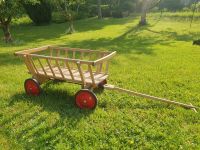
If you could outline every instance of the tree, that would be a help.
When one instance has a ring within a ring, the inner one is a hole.
[[[101,0],[97,0],[98,2],[98,18],[101,19],[102,19],[102,15],[101,6]]]
[[[13,41],[12,36],[10,32],[10,26],[12,19],[12,18],[17,17],[20,13],[22,9],[21,5],[21,1],[19,0],[0,0],[0,27],[2,28],[4,36],[4,39],[6,43],[11,42]],[[29,1],[33,3],[37,2],[37,0],[23,0],[26,1],[24,2]]]
[[[0,27],[1,27],[3,31],[4,37],[5,42],[11,42],[12,40],[12,38],[9,27],[13,16],[14,16],[17,10],[18,4],[16,1],[8,0],[0,0]]]
[[[85,2],[84,0],[58,0],[56,3],[58,7],[58,8],[65,17],[66,19],[69,23],[69,28],[67,32],[69,34],[73,34],[71,33],[75,32],[73,21],[74,21],[75,16],[78,12],[79,6]]]
[[[37,25],[49,24],[51,22],[52,18],[52,5],[50,1],[51,0],[39,0],[39,3],[33,4],[31,2],[27,3],[28,2],[24,3],[22,1],[25,11],[26,9],[26,12],[31,20]]]
[[[141,4],[142,2],[141,11],[141,18],[139,24],[139,25],[143,25],[142,26],[147,24],[147,20],[146,17],[148,12],[160,3],[161,0],[142,0]]]

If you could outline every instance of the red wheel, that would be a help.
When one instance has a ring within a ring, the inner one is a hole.
[[[79,91],[78,91],[75,96],[75,102],[76,106],[80,108],[81,109],[95,109],[95,108],[97,104],[97,99],[95,94],[89,90],[87,89],[83,89]]]
[[[37,80],[35,79],[30,78],[30,79],[25,80],[24,85],[25,90],[27,95],[33,96],[37,96],[41,93],[41,89],[39,84]]]

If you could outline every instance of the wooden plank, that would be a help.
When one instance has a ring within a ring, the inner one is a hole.
[[[70,73],[71,79],[74,80],[74,77],[70,67],[68,62],[66,60],[65,62],[66,66]]]
[[[68,51],[66,49],[65,53],[65,57],[68,58]]]
[[[83,60],[84,58],[84,52],[81,51],[80,54],[80,59]]]
[[[53,50],[54,49],[50,48],[50,56],[53,56]]]
[[[60,73],[63,78],[65,78],[65,77],[60,66],[58,62],[58,60],[56,60],[56,64]]]
[[[28,58],[30,61],[33,67],[37,74],[38,74],[38,71],[36,66],[35,65],[33,60],[31,56],[28,56]]]
[[[75,59],[76,55],[76,51],[73,51],[73,59]]]
[[[112,57],[116,55],[116,51],[115,51],[111,53],[110,54],[103,57],[95,61],[94,60],[94,65],[96,65],[100,63],[108,60],[112,58]]]
[[[27,68],[32,75],[35,75],[35,71],[27,55],[22,56],[24,57],[24,61],[27,67]]]
[[[92,82],[93,85],[95,85],[95,81],[94,76],[92,70],[91,65],[88,65],[88,70],[89,68],[90,75]]]
[[[96,73],[100,73],[102,71],[103,63],[104,62],[99,63],[97,66]],[[104,54],[102,54],[101,53],[100,58],[103,58],[104,56]]]
[[[60,49],[56,49],[56,56],[59,57],[60,57]]]
[[[46,58],[47,63],[53,75],[54,78],[55,76],[55,74],[50,63],[49,58]]]
[[[105,73],[108,74],[109,65],[109,61],[107,61],[106,64]]]
[[[72,80],[69,70],[65,68],[61,68],[62,71],[64,76],[66,77],[64,78],[63,78],[58,68],[59,67],[54,67],[52,68],[55,74],[55,78],[52,74],[52,71],[48,68],[50,67],[44,67],[45,71],[46,69],[47,74],[46,76],[50,78],[54,78],[57,79],[57,78],[68,81],[71,80],[69,81],[81,82],[82,84],[82,80],[80,75],[79,70],[75,69],[77,70],[72,70],[72,71],[74,78],[73,80]],[[96,85],[104,80],[108,77],[108,75],[102,74],[95,74],[93,73],[94,78],[95,82]],[[94,85],[94,83],[91,78],[90,72],[83,72],[83,74],[85,78],[85,83],[88,84]],[[40,75],[44,75],[44,74],[42,69],[39,69],[39,73]]]
[[[76,59],[67,58],[57,57],[53,57],[41,55],[35,54],[28,54],[31,55],[33,57],[37,57],[42,58],[54,60],[65,60],[69,62],[74,62],[72,63],[80,62],[82,64],[92,64],[93,66],[94,62],[95,61],[88,61]]]
[[[44,67],[41,62],[40,59],[41,58],[37,58],[38,61],[45,75],[47,75],[47,74]]]
[[[83,85],[85,85],[85,78],[83,74],[83,72],[81,66],[79,62],[75,63],[77,64],[77,67],[79,71],[80,75]]]
[[[102,72],[103,63],[100,63],[99,72]],[[104,57],[106,55],[102,54],[101,53],[101,57]]]
[[[100,53],[110,54],[112,52],[108,51],[104,51],[94,50],[87,49],[75,48],[63,47],[53,46],[49,46],[55,49],[65,50],[76,51],[80,51],[78,52],[83,51],[89,53],[91,52]]]
[[[46,50],[50,47],[48,46],[42,46],[44,47],[35,48],[26,50],[20,51],[13,53],[16,55],[23,55],[37,52],[41,51]]]

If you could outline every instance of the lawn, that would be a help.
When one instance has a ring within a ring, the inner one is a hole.
[[[182,102],[195,105],[200,106],[200,82],[199,78],[200,72],[200,47],[192,45],[192,40],[200,38],[200,20],[195,20],[190,29],[190,23],[187,19],[175,18],[171,19],[166,15],[159,20],[158,15],[150,15],[149,26],[143,27],[137,27],[138,17],[133,16],[121,19],[107,19],[99,20],[95,18],[85,20],[75,21],[75,27],[77,32],[72,35],[65,34],[67,26],[65,23],[59,24],[52,24],[49,26],[34,26],[26,19],[16,20],[15,25],[11,28],[15,41],[12,45],[7,45],[0,41],[0,149],[88,149],[132,149],[136,148],[141,149],[200,149],[200,114],[189,110],[141,98],[106,90],[102,93],[97,93],[98,101],[98,106],[94,111],[80,110],[74,106],[74,95],[81,87],[78,85],[50,81],[42,86],[43,92],[40,97],[29,97],[25,95],[23,86],[24,80],[30,77],[22,60],[13,55],[14,52],[28,48],[37,47],[44,45],[61,45],[71,47],[76,47],[103,50],[117,51],[117,55],[111,62],[108,82],[130,90],[134,90],[157,96],[176,100]]]

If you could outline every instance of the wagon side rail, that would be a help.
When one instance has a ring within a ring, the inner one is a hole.
[[[112,57],[116,54],[116,52],[91,50],[75,48],[71,48],[51,46],[42,46],[44,47],[37,48],[16,52],[15,55],[18,55],[24,58],[25,63],[29,71],[33,76],[39,80],[40,76],[43,76],[43,78],[52,78],[64,80],[71,82],[82,84],[84,87],[90,85],[95,88],[103,78],[107,78],[108,74],[109,62]],[[74,69],[76,69],[79,74],[78,80],[75,76]],[[91,59],[91,55],[93,55],[94,54],[97,58],[97,60],[95,61]],[[38,53],[36,52],[46,51],[44,50],[48,50],[46,55]],[[64,68],[68,70],[69,74],[67,75],[63,72]],[[83,58],[85,58],[85,56],[90,58],[88,60]]]
[[[95,61],[94,60],[94,65],[96,65],[109,60],[116,55],[116,51],[112,52],[109,54]]]
[[[18,54],[18,56],[25,55],[33,53],[42,51],[46,50],[50,47],[48,44],[47,46],[43,46],[38,48],[29,49],[21,51],[16,52],[13,54],[17,56]]]

